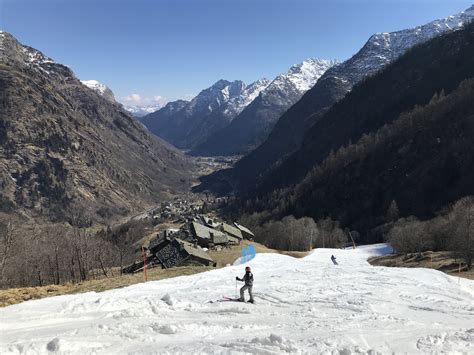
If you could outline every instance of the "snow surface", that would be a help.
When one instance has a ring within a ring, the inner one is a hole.
[[[386,245],[376,245],[353,250],[318,249],[302,260],[278,254],[258,254],[250,263],[255,277],[254,292],[257,304],[230,302],[207,302],[219,299],[221,295],[233,296],[236,290],[235,277],[243,275],[243,265],[231,266],[195,275],[144,283],[105,292],[61,296],[27,302],[0,309],[0,354],[35,353],[157,353],[262,353],[266,354],[299,353],[347,354],[354,353],[420,353],[433,352],[474,353],[474,282],[449,276],[434,270],[373,267],[366,262],[367,257],[391,251]],[[336,255],[339,265],[334,267],[330,260],[331,253]]]
[[[107,89],[107,87],[106,85],[101,83],[96,80],[81,80],[82,83],[88,87],[94,90],[100,94],[103,95]]]

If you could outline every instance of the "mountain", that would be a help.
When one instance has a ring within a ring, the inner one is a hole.
[[[116,102],[115,97],[111,89],[104,84],[101,83],[95,80],[81,80],[82,83],[106,99],[112,102]]]
[[[413,215],[423,219],[431,218],[439,211],[459,199],[474,194],[474,168],[474,22],[459,30],[440,36],[414,48],[381,71],[358,85],[343,99],[333,106],[307,133],[301,147],[265,178],[259,188],[259,208],[278,212],[282,215],[309,216],[318,219],[330,216],[345,225],[365,232],[386,222],[385,217],[391,205],[395,203],[398,215],[405,217]]]
[[[460,28],[474,18],[474,6],[461,13],[414,28],[390,33],[381,33],[373,35],[358,53],[346,61],[328,70],[306,94],[280,118],[266,141],[256,149],[239,161],[233,169],[218,172],[203,179],[203,184],[199,189],[239,190],[237,191],[251,190],[268,174],[272,174],[272,169],[280,164],[293,152],[299,148],[302,142],[305,132],[318,121],[331,106],[342,98],[358,83],[377,72],[411,48],[439,35]]]
[[[265,90],[270,83],[269,79],[263,78],[256,81],[245,87],[241,94],[229,100],[222,112],[227,119],[231,120],[240,114],[260,93]]]
[[[0,209],[4,212],[19,212],[29,216],[45,216],[55,220],[64,220],[70,206],[78,204],[85,206],[95,216],[107,218],[118,213],[137,210],[189,187],[193,167],[185,157],[152,135],[138,122],[127,114],[120,105],[109,101],[84,85],[77,79],[71,69],[50,59],[37,50],[21,44],[11,35],[0,31],[0,90],[2,94],[0,105]]]
[[[157,111],[163,107],[165,105],[158,104],[156,105],[139,106],[133,105],[134,106],[128,105],[123,105],[123,108],[130,113],[135,117],[140,118],[147,115]]]
[[[224,126],[238,114],[244,105],[248,102],[249,98],[259,92],[260,88],[266,85],[265,78],[251,85],[246,92],[247,86],[244,82],[237,80],[232,82],[225,80],[220,80],[208,88],[203,90],[194,98],[185,104],[182,100],[166,105],[163,109],[143,117],[141,121],[151,132],[161,137],[181,149],[188,149],[192,148],[207,138],[210,134]]]
[[[264,141],[280,116],[290,107],[300,99],[302,95],[314,85],[323,73],[338,62],[334,60],[326,60],[309,58],[301,63],[291,67],[288,72],[279,75],[269,84],[260,93],[251,104],[246,107],[230,124],[212,135],[191,152],[195,155],[232,155],[246,153],[253,149]]]

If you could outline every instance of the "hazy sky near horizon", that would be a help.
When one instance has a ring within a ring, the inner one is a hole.
[[[181,98],[188,99],[221,78],[232,80],[239,79],[249,83],[261,77],[272,78],[308,57],[347,59],[359,49],[373,33],[394,31],[418,25],[463,11],[473,4],[473,0],[234,0],[0,0],[0,29],[12,33],[20,42],[38,49],[58,62],[69,65],[80,79],[95,79],[108,85],[121,102],[143,104]]]

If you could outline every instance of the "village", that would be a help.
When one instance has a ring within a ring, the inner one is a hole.
[[[185,198],[177,198],[170,202],[163,202],[160,207],[153,208],[142,214],[135,216],[134,219],[151,219],[159,226],[167,226],[154,235],[141,249],[141,258],[123,269],[123,273],[133,273],[141,271],[145,268],[161,267],[165,269],[180,266],[198,265],[215,267],[217,264],[207,251],[221,251],[227,248],[240,245],[243,240],[252,241],[255,236],[251,230],[236,222],[227,222],[218,217],[211,212],[212,207],[224,202],[226,198],[202,198],[192,195]]]

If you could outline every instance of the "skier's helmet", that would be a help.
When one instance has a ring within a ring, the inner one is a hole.
[[[245,269],[246,273],[248,271],[251,271],[251,269],[248,265]]]

